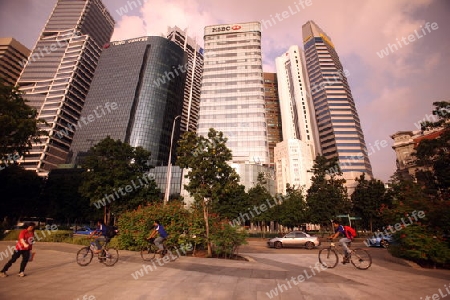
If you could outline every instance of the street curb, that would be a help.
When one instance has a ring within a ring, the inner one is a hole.
[[[249,256],[245,255],[238,255],[240,256],[249,262],[256,262],[256,260]]]
[[[387,250],[386,253],[384,255],[384,259],[387,261],[405,266],[410,267],[417,269],[425,269],[416,263],[405,259],[392,256]]]

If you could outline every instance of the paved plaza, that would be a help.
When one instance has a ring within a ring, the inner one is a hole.
[[[350,265],[339,264],[335,269],[322,269],[318,264],[317,249],[304,253],[294,253],[301,250],[292,250],[288,252],[254,253],[254,251],[242,254],[249,257],[251,261],[243,261],[189,257],[183,256],[173,262],[165,263],[155,263],[143,262],[138,252],[120,251],[120,261],[113,267],[107,267],[100,263],[95,257],[90,265],[81,268],[75,261],[76,251],[82,247],[77,245],[54,243],[39,243],[35,245],[36,254],[35,261],[29,263],[24,279],[17,277],[20,260],[14,264],[9,271],[9,277],[0,278],[0,299],[55,299],[168,299],[172,300],[183,299],[331,299],[429,299],[434,295],[447,294],[445,287],[450,291],[450,271],[442,270],[428,270],[400,264],[375,256],[372,267],[366,271],[359,270]],[[4,252],[14,242],[0,242],[0,251]],[[0,265],[6,263],[3,256]],[[381,248],[373,251],[387,251]]]

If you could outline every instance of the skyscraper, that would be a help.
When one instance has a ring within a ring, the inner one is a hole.
[[[113,139],[118,139],[129,144],[134,147],[140,146],[151,152],[150,163],[155,166],[167,165],[169,157],[172,127],[175,117],[181,114],[183,106],[183,94],[185,75],[181,70],[188,60],[184,52],[179,46],[163,37],[145,37],[112,42],[106,45],[101,57],[81,114],[80,122],[69,125],[57,134],[62,135],[77,128],[75,134],[71,148],[71,163],[77,163],[79,158],[93,146],[109,135]],[[179,126],[175,126],[174,146],[179,135]]]
[[[326,158],[338,157],[343,175],[347,182],[347,186],[351,189],[354,185],[354,179],[363,173],[372,178],[372,170],[367,151],[363,133],[353,97],[347,79],[348,74],[344,70],[330,37],[312,21],[308,21],[302,28],[307,70],[310,81],[311,93],[318,128],[321,151]]]
[[[306,188],[310,188],[312,173],[309,172],[313,165],[317,152],[316,148],[317,138],[317,132],[314,115],[314,110],[312,106],[310,95],[309,82],[305,66],[305,60],[303,52],[298,46],[291,46],[288,51],[276,59],[276,66],[278,78],[278,85],[280,101],[280,107],[282,119],[283,142],[279,143],[275,150],[275,163],[276,167],[277,189],[278,193],[285,194],[286,190],[286,182],[297,187],[302,186]]]
[[[210,127],[223,132],[228,139],[227,145],[232,151],[234,162],[255,162],[263,164],[269,164],[267,129],[265,114],[264,89],[262,71],[261,40],[260,22],[247,23],[216,25],[205,27],[205,58],[201,93],[200,114],[198,129],[198,134],[206,136]]]
[[[278,88],[277,73],[267,73],[263,73],[264,83],[264,93],[266,112],[267,127],[268,135],[269,157],[269,164],[272,168],[274,165],[274,149],[277,143],[282,142],[282,131],[279,95],[278,94]]]
[[[227,140],[227,146],[232,152],[232,165],[240,175],[241,183],[248,189],[256,184],[258,173],[268,174],[268,180],[272,180],[271,170],[267,167],[270,161],[269,156],[267,126],[262,67],[261,42],[261,24],[257,22],[245,23],[214,25],[205,27],[205,33],[204,68],[202,81],[199,123],[197,133],[206,137],[210,128],[223,132]]]
[[[46,175],[49,171],[61,164],[65,163],[74,133],[73,129],[69,130],[67,134],[61,137],[55,133],[65,129],[68,124],[74,124],[78,122],[93,76],[103,45],[109,41],[114,27],[114,20],[100,0],[83,0],[79,1],[67,0],[58,0],[28,60],[22,62],[26,65],[18,81],[22,91],[26,93],[25,97],[38,112],[38,118],[44,119],[49,125],[45,127],[50,135],[41,137],[41,142],[33,147],[22,163],[26,169],[35,170],[41,175]]]
[[[167,39],[180,46],[185,52],[187,54],[188,60],[184,68],[186,75],[184,94],[184,100],[181,121],[181,133],[188,131],[196,131],[198,123],[202,74],[203,72],[203,49],[198,45],[196,40],[191,38],[187,34],[187,30],[182,30],[176,26],[174,27],[169,27],[168,30]]]
[[[8,85],[15,86],[17,80],[23,68],[22,61],[27,59],[31,51],[26,47],[12,37],[5,38],[0,38],[0,79],[3,79]]]

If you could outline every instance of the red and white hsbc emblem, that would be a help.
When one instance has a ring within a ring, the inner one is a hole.
[[[233,27],[232,25],[232,30],[237,30],[241,29],[241,26],[239,25],[234,25]]]

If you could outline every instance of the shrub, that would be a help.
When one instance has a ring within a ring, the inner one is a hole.
[[[212,228],[211,237],[211,241],[213,244],[213,250],[215,254],[219,257],[230,258],[235,255],[237,255],[237,250],[239,246],[243,244],[247,244],[246,238],[248,237],[248,233],[244,228],[240,227],[235,227],[226,222],[221,222],[215,224]]]
[[[18,240],[18,237],[21,230],[17,229],[15,230],[11,230],[7,233],[6,234],[3,239],[5,241],[13,241]]]
[[[389,247],[389,251],[392,255],[410,260],[418,263],[421,265],[427,266],[431,265],[435,267],[438,266],[444,266],[450,264],[450,249],[446,241],[434,235],[428,231],[426,227],[419,224],[415,224],[402,229],[395,233],[394,237],[397,243]]]
[[[190,224],[190,212],[184,208],[182,204],[178,203],[170,203],[165,205],[161,203],[158,203],[138,208],[137,210],[126,212],[121,215],[118,221],[118,225],[120,234],[118,236],[118,244],[121,249],[134,250],[138,250],[147,243],[146,240],[153,228],[153,221],[158,219],[165,228],[169,235],[167,243],[173,245],[178,245],[178,238]]]
[[[35,241],[38,242],[64,242],[72,238],[73,232],[69,230],[54,230],[48,229],[50,230],[35,230]],[[3,240],[8,241],[17,241],[20,233],[23,229],[18,229],[16,230],[12,230],[7,233]]]

